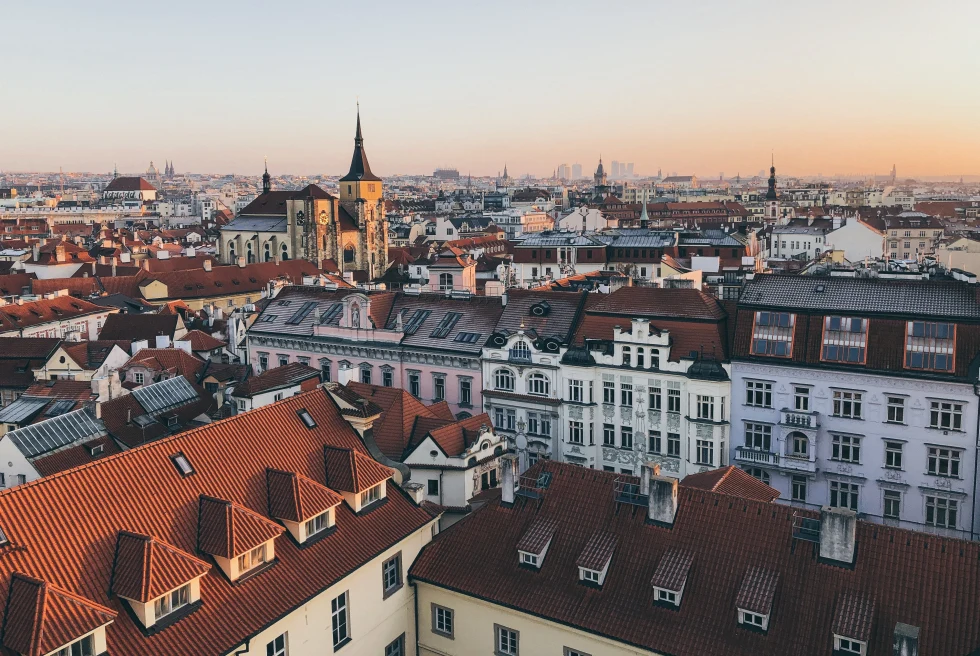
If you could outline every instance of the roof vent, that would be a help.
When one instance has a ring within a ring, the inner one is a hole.
[[[821,293],[825,292],[825,285],[821,284],[817,284],[815,288],[815,293]]]
[[[918,656],[919,651],[918,649],[920,628],[916,626],[912,626],[904,623],[897,622],[894,633],[894,656]]]

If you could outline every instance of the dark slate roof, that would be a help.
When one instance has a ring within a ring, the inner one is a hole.
[[[885,280],[878,278],[811,277],[760,274],[746,284],[739,302],[740,307],[755,308],[784,308],[790,310],[825,312],[851,312],[863,314],[905,315],[942,317],[952,319],[980,320],[980,302],[978,298],[978,287],[958,282],[940,281]]]
[[[382,179],[372,173],[363,144],[359,113],[358,112],[355,140],[355,146],[350,169],[347,175],[340,179],[340,182],[359,181],[375,181],[380,182]]]
[[[513,289],[507,291],[507,302],[493,332],[510,331],[517,331],[523,323],[525,329],[533,329],[539,337],[556,337],[563,343],[568,343],[573,336],[579,314],[586,298],[586,292],[576,292],[556,293],[548,291],[533,291]]]

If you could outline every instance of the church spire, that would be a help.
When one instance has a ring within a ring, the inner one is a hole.
[[[265,161],[265,168],[263,176],[262,175],[263,194],[268,194],[271,190],[271,177],[268,171],[267,158],[266,156]]]
[[[776,181],[774,162],[774,158],[773,157],[768,184],[768,190],[766,196],[766,201],[773,201],[777,200]]]
[[[358,102],[356,129],[354,150],[350,169],[347,175],[340,179],[340,182],[355,182],[368,181],[381,182],[380,178],[372,173],[368,161],[363,145],[363,139]]]

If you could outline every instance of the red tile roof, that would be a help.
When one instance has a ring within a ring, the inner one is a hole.
[[[4,617],[2,642],[3,646],[23,656],[43,656],[114,620],[116,612],[42,580],[17,571],[11,574]]]
[[[535,554],[540,554],[552,539],[558,527],[558,522],[554,518],[542,517],[538,517],[532,524],[516,545],[517,550]]]
[[[89,463],[101,458],[120,453],[120,449],[110,436],[106,435],[87,442],[56,451],[33,460],[31,463],[41,476],[48,476]],[[101,452],[92,455],[91,448],[101,446]]]
[[[120,367],[120,372],[125,372],[135,366],[148,368],[150,371],[181,375],[192,382],[196,382],[196,376],[206,364],[204,360],[179,348],[171,347],[167,348],[146,348],[139,351]]]
[[[111,593],[143,603],[148,602],[210,572],[211,565],[165,542],[146,535],[120,530],[116,545],[112,576]]]
[[[58,278],[40,279],[31,281],[31,292],[35,295],[41,296],[45,294],[52,293],[61,290],[67,290],[70,295],[78,297],[85,297],[102,292],[102,288],[97,278],[93,277],[83,278]]]
[[[351,449],[327,445],[324,449],[324,454],[326,465],[326,482],[330,488],[344,492],[360,493],[392,477],[392,470],[384,466],[361,452]]]
[[[189,299],[227,296],[237,294],[258,293],[265,290],[269,281],[284,278],[296,285],[302,284],[304,276],[316,275],[318,270],[315,264],[305,260],[288,260],[280,262],[251,263],[242,268],[236,265],[213,267],[210,272],[200,268],[150,274],[141,284],[145,286],[148,280],[155,280],[165,285],[167,289],[166,299]],[[152,299],[159,302],[165,299]]]
[[[245,507],[230,501],[202,494],[199,501],[198,540],[198,549],[205,553],[229,559],[234,558],[280,535],[284,530],[282,526]]]
[[[601,571],[609,561],[613,554],[617,543],[617,539],[615,534],[608,531],[598,531],[590,538],[576,562],[576,566],[597,571]]]
[[[269,513],[270,517],[296,522],[303,522],[323,513],[343,502],[342,495],[304,476],[291,472],[268,468],[266,473],[269,503]]]
[[[148,640],[124,608],[124,602],[109,593],[116,542],[121,529],[152,536],[190,555],[197,549],[198,504],[201,493],[229,500],[257,514],[268,511],[267,488],[262,482],[267,467],[294,472],[320,482],[326,481],[322,448],[329,445],[367,453],[360,439],[322,389],[296,397],[9,490],[0,495],[0,525],[12,546],[0,547],[0,608],[8,608],[8,581],[15,570],[58,584],[62,589],[120,613],[107,630],[111,652],[133,656],[185,654],[220,656],[238,649],[243,642],[405,538],[433,522],[432,517],[391,485],[386,503],[358,517],[344,503],[336,508],[337,531],[315,544],[302,549],[289,540],[276,540],[277,565],[255,577],[245,586],[232,586],[215,567],[201,580],[202,607]],[[183,479],[169,457],[179,452],[185,455],[196,472]],[[308,430],[296,414],[303,407],[315,418],[317,426]],[[52,521],[37,521],[38,516],[57,518]]]
[[[875,612],[875,602],[873,598],[860,592],[847,590],[841,593],[837,599],[837,606],[832,631],[838,635],[866,642],[870,639]]]
[[[139,191],[143,190],[150,191],[155,191],[156,189],[153,185],[141,177],[116,177],[106,186],[104,191]]]
[[[191,345],[191,350],[195,352],[202,351],[210,351],[221,348],[227,345],[227,342],[219,340],[208,334],[200,330],[194,330],[189,331],[177,341],[189,341]]]
[[[32,285],[36,280],[36,274],[18,274],[14,274],[0,275],[0,296],[17,296],[21,295],[26,291],[30,292]]]
[[[259,374],[250,377],[234,388],[233,396],[243,398],[252,398],[259,394],[279,389],[300,385],[306,381],[319,382],[320,372],[310,366],[297,362],[292,362],[285,365],[273,368]]]
[[[26,396],[60,399],[70,399],[80,401],[92,400],[98,396],[92,389],[91,383],[87,381],[59,380],[37,382],[25,391]]]
[[[410,578],[624,643],[640,650],[684,656],[826,656],[831,652],[834,627],[849,627],[846,617],[868,617],[867,605],[841,604],[842,594],[855,592],[874,600],[868,656],[891,656],[895,623],[902,622],[920,628],[920,654],[967,655],[980,647],[980,600],[974,592],[980,575],[980,543],[960,540],[857,521],[857,555],[852,569],[822,562],[816,545],[793,538],[794,515],[817,519],[816,513],[786,506],[736,498],[680,485],[675,523],[669,529],[646,523],[647,509],[614,502],[614,482],[619,475],[545,461],[529,473],[552,472],[551,483],[538,500],[519,496],[511,509],[491,501],[428,545],[410,570]],[[738,626],[735,603],[749,567],[761,567],[780,574],[767,633]],[[665,553],[680,549],[695,554],[679,609],[657,607],[650,581]],[[596,531],[612,531],[619,541],[601,592],[579,583],[575,563]],[[531,524],[541,518],[552,518],[560,523],[540,571],[520,567],[514,549]],[[855,630],[868,625],[860,619]]]
[[[365,399],[375,403],[384,411],[382,415],[373,425],[374,438],[379,448],[385,455],[398,461],[402,460],[410,443],[417,417],[436,419],[441,418],[416,398],[403,389],[364,384],[352,380],[346,387]]]
[[[764,567],[750,566],[747,571],[737,594],[735,604],[736,608],[745,610],[763,615],[769,615],[779,580],[779,572]]]
[[[726,313],[716,299],[696,289],[640,287],[622,287],[600,298],[598,302],[590,306],[589,311],[595,313],[624,314],[630,316],[719,320],[726,317]]]
[[[707,490],[727,495],[767,502],[775,501],[780,495],[779,491],[766,484],[736,466],[728,466],[717,469],[691,474],[682,479],[685,487]]]
[[[71,321],[76,318],[98,313],[115,312],[114,309],[95,305],[87,301],[69,296],[63,296],[55,298],[28,302],[21,304],[10,304],[0,307],[0,330],[9,331],[27,328],[51,322]]]

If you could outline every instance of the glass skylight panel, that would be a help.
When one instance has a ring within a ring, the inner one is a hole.
[[[445,315],[436,328],[431,334],[430,337],[437,338],[446,338],[453,328],[462,316],[462,313],[450,312]]]
[[[317,425],[315,421],[307,410],[305,408],[297,411],[297,414],[306,427],[310,429],[315,428]]]

